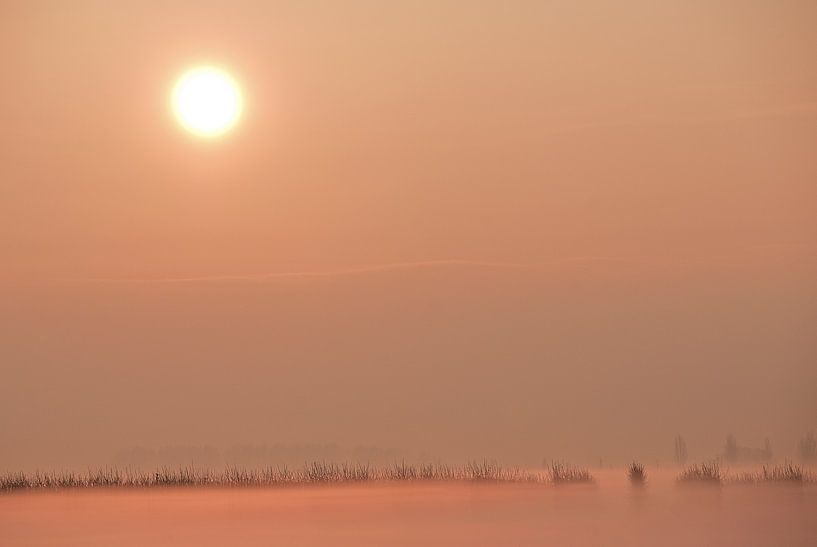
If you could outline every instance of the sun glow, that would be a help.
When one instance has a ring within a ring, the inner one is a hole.
[[[224,71],[210,66],[201,66],[190,70],[181,76],[174,87],[172,94],[172,106],[175,116],[184,128],[197,136],[210,138],[219,136],[230,130],[240,118],[243,106],[243,102],[240,90],[234,79]]]

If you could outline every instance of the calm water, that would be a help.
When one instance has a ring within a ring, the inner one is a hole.
[[[817,546],[817,486],[733,485],[717,488],[676,486],[670,474],[653,474],[647,488],[631,489],[621,472],[603,472],[596,486],[567,486],[432,484],[380,485],[228,490],[206,489],[47,492],[0,495],[0,545],[252,545],[457,546],[498,545],[507,546],[548,545],[561,546],[633,545],[656,546]]]

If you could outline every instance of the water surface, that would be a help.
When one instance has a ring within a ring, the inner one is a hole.
[[[20,493],[0,495],[0,544],[5,546],[70,545],[104,546],[157,545],[267,545],[432,546],[529,545],[580,546],[615,545],[638,546],[810,546],[817,545],[817,486],[729,485],[722,487],[682,487],[675,484],[670,474],[653,473],[646,488],[636,489],[618,471],[597,473],[598,481],[595,486],[572,486],[488,484],[379,484],[271,489],[190,489],[100,490]]]

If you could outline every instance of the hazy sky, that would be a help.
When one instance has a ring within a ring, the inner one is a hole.
[[[538,462],[544,457],[670,458],[674,435],[686,435],[692,457],[712,456],[730,431],[744,444],[760,445],[767,436],[780,454],[791,453],[798,437],[817,426],[817,2],[799,1],[454,2],[0,1],[0,378],[0,467],[101,463],[119,448],[137,445],[333,442],[374,445],[447,458],[494,457],[513,462]],[[200,63],[217,63],[240,81],[246,98],[245,115],[232,134],[205,142],[181,131],[169,110],[170,87],[183,70]]]

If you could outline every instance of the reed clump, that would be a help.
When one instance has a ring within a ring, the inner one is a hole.
[[[724,477],[719,464],[717,461],[708,462],[693,464],[688,466],[682,471],[678,477],[678,481],[686,483],[721,484]]]
[[[644,465],[634,460],[627,468],[627,473],[628,477],[632,484],[640,486],[646,483],[646,474]]]
[[[761,472],[764,481],[781,482],[793,482],[800,483],[805,482],[809,478],[807,474],[800,466],[789,463],[778,465],[770,468],[764,465]]]
[[[730,478],[730,482],[745,484],[772,483],[800,484],[817,480],[813,473],[803,469],[801,466],[787,462],[787,463],[770,466],[764,465],[759,471],[751,472],[742,472]]]
[[[586,469],[581,467],[571,466],[563,463],[555,462],[550,465],[549,473],[551,482],[555,484],[584,483],[593,483],[594,479],[591,473]]]

